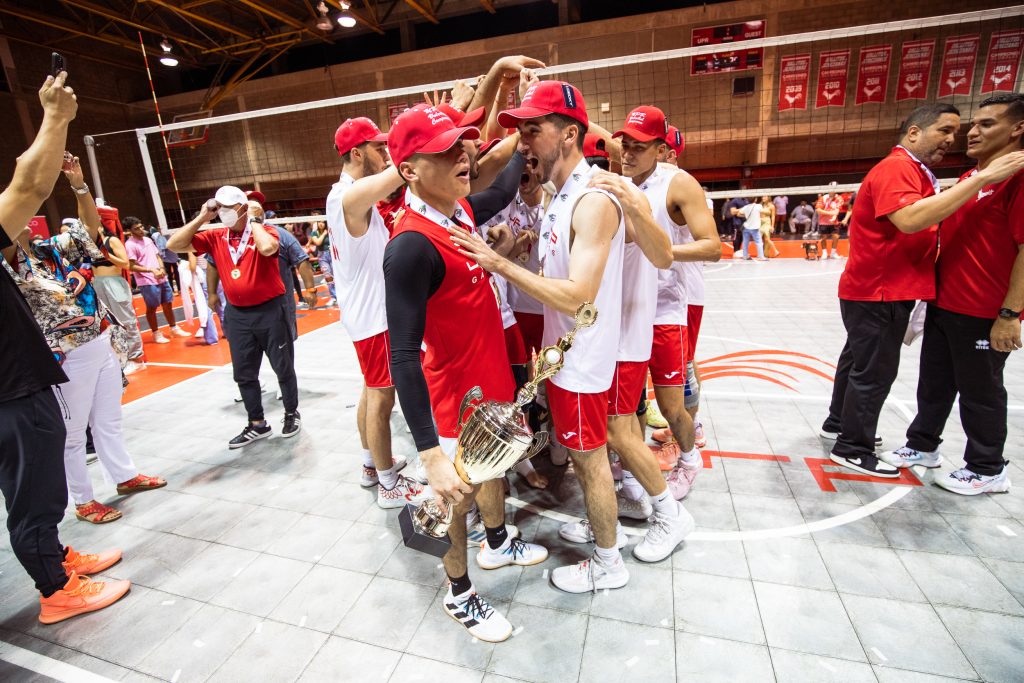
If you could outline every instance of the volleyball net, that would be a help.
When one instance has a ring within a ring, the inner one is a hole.
[[[998,92],[1022,90],[1021,58],[1024,45],[1024,4],[993,9],[778,36],[763,18],[692,29],[689,47],[549,67],[538,72],[542,79],[568,80],[582,91],[591,120],[612,131],[620,127],[630,109],[645,103],[659,106],[686,137],[680,165],[693,173],[714,198],[784,194],[792,197],[823,192],[835,181],[841,191],[854,191],[867,169],[893,146],[900,122],[918,105],[939,100],[959,107],[965,124],[981,101]],[[220,185],[262,190],[278,221],[313,221],[341,167],[332,143],[335,129],[347,117],[370,116],[385,130],[402,110],[424,100],[422,93],[451,89],[454,80],[295,103],[270,92],[260,100],[236,98],[225,98],[215,112],[174,112],[173,122],[128,132],[95,135],[98,171],[111,202],[117,204],[116,187],[131,161],[142,170],[160,228],[180,227]],[[949,181],[970,167],[961,135],[936,174]],[[469,64],[465,68],[486,70],[487,65]],[[160,132],[170,136],[166,152]]]

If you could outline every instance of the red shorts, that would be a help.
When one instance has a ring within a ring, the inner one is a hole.
[[[646,387],[648,361],[635,362],[631,361],[618,361],[616,367],[611,387],[608,393],[608,416],[635,415],[640,398]]]
[[[680,325],[655,325],[651,357],[649,364],[654,386],[682,386],[685,382],[686,375],[687,327]]]
[[[389,388],[394,386],[390,371],[390,344],[388,332],[386,331],[359,341],[353,341],[366,388]]]
[[[509,361],[511,365],[524,365],[529,362],[529,358],[525,349],[522,335],[518,324],[514,324],[504,330],[504,335]]]
[[[544,318],[543,314],[537,314],[513,312],[520,330],[527,358],[530,358],[534,352],[539,351],[542,347],[542,343],[544,324]]]
[[[602,447],[607,443],[608,392],[584,394],[564,390],[548,381],[546,385],[548,405],[558,443],[573,451],[586,452]]]
[[[695,350],[700,330],[704,305],[689,305],[687,315],[688,324],[687,327],[687,352],[686,357],[689,362],[695,360]]]

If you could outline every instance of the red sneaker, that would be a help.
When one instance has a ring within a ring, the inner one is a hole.
[[[97,554],[81,554],[68,545],[63,565],[69,578],[74,572],[80,575],[89,575],[101,572],[120,561],[122,554],[121,549],[110,549]]]
[[[65,587],[49,597],[40,596],[40,622],[47,624],[56,623],[78,615],[99,610],[113,604],[126,594],[130,588],[130,580],[99,582],[72,572]]]
[[[674,440],[674,437],[670,428],[655,429],[651,435],[652,439],[663,444]]]

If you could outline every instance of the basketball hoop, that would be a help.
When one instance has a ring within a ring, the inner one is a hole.
[[[167,144],[169,148],[193,148],[206,142],[208,138],[208,124],[202,121],[212,116],[212,110],[202,110],[197,112],[175,115],[173,119],[175,123],[183,121],[196,121],[196,125],[190,127],[171,130],[167,132]]]

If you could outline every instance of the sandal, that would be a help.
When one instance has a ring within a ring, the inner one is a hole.
[[[167,481],[161,478],[148,476],[140,474],[135,477],[125,482],[118,484],[116,488],[118,495],[128,495],[137,492],[151,490],[161,488],[167,485]]]
[[[86,504],[82,505],[76,505],[76,517],[80,520],[89,522],[95,524],[106,524],[117,520],[122,517],[122,513],[114,508],[102,504],[94,500]]]

